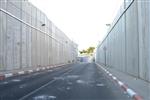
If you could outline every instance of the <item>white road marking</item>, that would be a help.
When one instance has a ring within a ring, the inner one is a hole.
[[[104,84],[97,84],[95,85],[99,87],[106,86]]]
[[[74,84],[71,82],[66,83],[69,85],[70,85]]]
[[[5,74],[5,76],[6,78],[14,76],[13,75],[13,73],[7,73],[9,74]]]
[[[52,72],[54,70],[48,70],[48,72]]]
[[[42,70],[45,70],[45,67],[43,67]]]
[[[5,82],[0,83],[0,85],[8,84],[10,82],[5,81]]]
[[[14,79],[10,81],[14,82],[20,82],[22,80],[18,79]]]
[[[26,86],[26,84],[23,84],[18,87],[20,88],[25,88]]]
[[[20,74],[20,75],[25,73],[23,72],[25,71],[21,71],[17,73]]]
[[[55,77],[52,79],[57,80],[64,80],[66,78],[62,77]]]
[[[72,88],[68,87],[65,89],[69,90]]]
[[[56,99],[56,96],[43,95],[41,95],[39,96],[33,97],[33,100],[52,100]]]
[[[34,71],[32,70],[28,70],[29,73],[32,73]]]
[[[79,75],[68,75],[67,78],[71,79],[75,79],[79,78]]]
[[[36,71],[39,71],[41,69],[37,68]]]
[[[19,99],[20,100],[24,100],[28,97],[37,92],[43,88],[55,82],[57,80],[53,80],[51,81],[50,81],[44,85],[31,92],[24,96]],[[61,76],[65,76],[63,75],[67,74],[73,70],[70,70],[61,75]]]
[[[76,83],[81,84],[87,84],[89,83],[82,80],[77,80]]]

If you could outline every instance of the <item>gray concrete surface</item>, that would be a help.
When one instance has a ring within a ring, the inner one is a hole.
[[[17,99],[24,100],[74,100],[131,100],[131,99],[111,78],[107,76],[105,72],[93,63],[80,63],[76,64],[68,65],[67,66],[56,68],[58,69],[47,70],[30,74],[13,77],[7,79],[3,81],[0,81],[0,100],[19,100]]]
[[[118,12],[118,13],[114,21],[111,25],[107,35],[103,42],[98,45],[96,53],[96,62],[107,65],[108,67],[112,67],[116,69],[126,73],[132,75],[137,78],[145,80],[150,82],[150,35],[149,37],[150,29],[150,16],[149,18],[150,12],[150,4],[149,0],[125,0],[125,1]]]
[[[143,97],[144,100],[150,100],[150,94],[149,96],[150,92],[150,83],[140,79],[136,78],[133,76],[128,74],[128,76],[126,73],[122,72],[121,71],[114,68],[107,67],[103,66],[105,68],[109,71],[121,81],[127,85],[128,87],[132,89],[136,92],[142,97]]]
[[[77,44],[75,43],[66,36],[59,28],[55,26],[55,24],[48,19],[46,15],[33,5],[27,0],[0,0],[0,71],[16,70],[20,69],[21,70],[28,68],[31,68],[43,66],[48,66],[60,64],[66,64],[70,62],[76,61],[77,53]]]

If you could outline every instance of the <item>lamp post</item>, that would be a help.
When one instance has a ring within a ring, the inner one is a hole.
[[[112,25],[110,24],[106,24],[106,26],[110,27]]]
[[[40,26],[45,26],[47,24],[43,24]]]

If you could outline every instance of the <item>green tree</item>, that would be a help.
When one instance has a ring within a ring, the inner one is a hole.
[[[88,55],[89,54],[94,52],[95,48],[96,47],[89,47],[87,50]]]
[[[94,52],[95,48],[96,47],[89,47],[89,48],[85,50],[79,51],[81,55],[82,54],[92,54]]]

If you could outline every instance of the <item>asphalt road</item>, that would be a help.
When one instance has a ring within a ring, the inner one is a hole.
[[[76,64],[73,64],[53,69],[39,72],[37,72],[30,74],[13,77],[0,82],[0,100],[131,100],[131,98],[125,93],[124,93],[122,89],[97,66],[93,63],[80,63]]]

